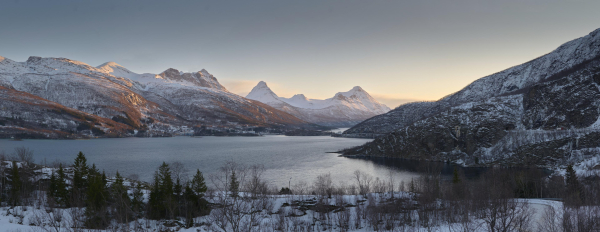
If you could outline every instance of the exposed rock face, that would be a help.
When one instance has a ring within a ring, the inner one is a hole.
[[[589,35],[566,44],[549,54],[527,63],[478,80],[461,91],[435,102],[424,102],[407,104],[399,107],[386,114],[374,117],[350,129],[347,133],[380,133],[385,134],[363,146],[346,150],[344,154],[351,155],[384,156],[423,160],[449,161],[467,165],[534,165],[550,167],[576,162],[582,162],[590,157],[600,155],[600,143],[597,139],[600,133],[600,36],[597,30]]]
[[[201,71],[194,73],[184,73],[172,68],[170,68],[165,71],[159,75],[165,79],[170,80],[177,81],[181,81],[179,82],[185,81],[193,83],[197,85],[197,86],[215,89],[223,91],[227,91],[225,87],[220,84],[215,77],[203,69]]]

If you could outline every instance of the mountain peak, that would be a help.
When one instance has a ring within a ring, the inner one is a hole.
[[[307,99],[304,94],[296,94],[291,98],[298,98]]]
[[[38,63],[42,60],[42,57],[36,56],[30,56],[26,62],[27,64],[31,64]]]
[[[351,91],[364,91],[360,86],[356,86],[352,88]]]
[[[98,66],[97,67],[97,68],[110,67],[123,67],[123,66],[118,64],[118,63],[111,61],[104,63]]]
[[[296,94],[289,99],[289,100],[297,103],[305,102],[309,102],[309,99],[303,94]]]
[[[120,65],[115,62],[110,61],[96,67],[96,69],[106,72],[107,72],[113,75],[123,77],[130,77],[130,75],[134,73],[121,65]]]
[[[264,87],[268,88],[267,84],[265,83],[267,82],[261,81],[256,85],[255,89],[257,87]]]
[[[185,83],[190,83],[196,86],[208,88],[216,89],[224,91],[227,91],[226,88],[221,85],[216,78],[209,73],[204,69],[200,71],[196,72],[184,72],[173,68],[170,68],[159,74],[163,78],[168,80],[180,82]]]
[[[260,81],[251,91],[246,97],[246,98],[259,101],[264,103],[271,102],[281,102],[281,101],[277,95],[267,86],[266,82],[262,81]]]

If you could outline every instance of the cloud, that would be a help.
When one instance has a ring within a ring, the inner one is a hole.
[[[370,94],[371,96],[381,103],[382,103],[393,109],[398,106],[405,103],[420,101],[424,101],[421,99],[405,98],[398,96],[390,94]]]

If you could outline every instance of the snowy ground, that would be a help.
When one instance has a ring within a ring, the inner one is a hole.
[[[10,231],[14,232],[21,231],[76,231],[70,226],[78,224],[73,222],[72,218],[82,214],[84,210],[79,208],[50,210],[43,207],[31,206],[23,207],[19,206],[14,208],[4,207],[0,207],[0,231]],[[263,215],[262,222],[265,226],[265,231],[274,231],[275,224],[279,223],[280,219],[277,212],[285,211],[289,214],[293,208],[284,204],[289,204],[296,200],[307,200],[316,198],[310,195],[295,196],[278,195],[269,197],[274,204],[271,213]],[[176,226],[168,227],[164,226],[165,221],[159,221],[140,219],[129,224],[130,228],[129,231],[164,231],[167,229],[174,231],[194,232],[201,231],[220,231],[205,225],[191,228],[184,228]],[[558,212],[562,212],[562,203],[557,201],[537,199],[518,199],[522,201],[529,203],[530,208],[536,211],[532,219],[535,229],[538,223],[542,223],[545,210],[553,208]],[[447,224],[444,224],[428,228],[410,227],[400,228],[394,231],[432,231],[447,232],[454,231],[458,228]],[[293,231],[292,226],[293,223],[312,223],[316,216],[314,212],[308,211],[304,216],[290,218],[287,223],[289,229],[285,231]],[[361,196],[349,195],[337,197],[328,198],[329,203],[334,205],[336,201],[342,200],[350,204],[359,204],[365,199]],[[309,226],[310,231],[340,231],[340,229],[335,227],[329,228]],[[346,231],[374,231],[364,221],[363,225],[360,229],[352,228]],[[208,221],[209,216],[197,218],[198,223]],[[386,198],[390,196],[379,196],[374,194],[373,199]],[[400,197],[410,193],[396,193],[394,197]],[[485,226],[480,226],[476,231],[486,231]],[[348,211],[355,212],[355,207],[348,207]],[[59,223],[51,219],[61,219]],[[103,231],[113,231],[111,228]],[[351,219],[350,224],[355,223]],[[367,204],[367,201],[361,203]]]

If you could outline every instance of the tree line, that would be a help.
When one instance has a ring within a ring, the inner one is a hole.
[[[33,164],[32,151],[19,147],[11,158],[0,155],[1,169],[0,203],[11,207],[31,205],[40,208],[29,220],[30,225],[73,231],[92,229],[129,230],[131,225],[136,230],[164,230],[168,227],[206,227],[213,231],[338,231],[361,230],[386,231],[431,231],[446,227],[450,231],[597,231],[600,227],[600,176],[578,177],[573,166],[566,167],[564,176],[551,175],[538,168],[490,168],[478,177],[467,177],[457,168],[450,178],[441,175],[441,165],[429,164],[420,167],[420,176],[409,181],[397,181],[391,171],[387,178],[377,178],[360,171],[354,172],[351,183],[334,181],[329,173],[320,175],[312,182],[301,180],[295,184],[279,189],[265,181],[264,166],[227,162],[214,174],[205,179],[201,171],[197,169],[189,179],[181,163],[162,163],[155,172],[151,184],[124,178],[118,172],[110,178],[93,164],[88,166],[86,156],[81,151],[70,165],[59,164],[52,170]],[[561,203],[562,208],[549,207],[542,212],[535,212],[533,205],[524,199],[532,198],[550,199]],[[48,178],[39,178],[40,170],[51,171]],[[155,226],[139,224],[141,220],[156,222]],[[67,218],[60,212],[68,212]]]

